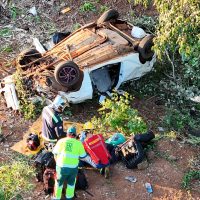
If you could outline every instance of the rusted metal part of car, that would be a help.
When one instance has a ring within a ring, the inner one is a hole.
[[[101,44],[108,39],[106,35],[102,33],[96,34],[92,32],[92,31],[88,29],[83,29],[85,30],[81,30],[69,38],[70,39],[67,38],[63,41],[57,45],[51,50],[47,52],[40,58],[34,60],[27,64],[23,65],[20,64],[20,59],[24,56],[24,52],[19,56],[17,60],[18,60],[17,64],[22,68],[28,67],[33,65],[38,62],[41,62],[40,67],[33,72],[29,74],[26,70],[23,74],[27,77],[29,77],[37,74],[44,70],[45,70],[53,66],[55,66],[60,62],[70,60],[75,58],[87,51]],[[50,62],[51,63],[47,64],[49,60]]]

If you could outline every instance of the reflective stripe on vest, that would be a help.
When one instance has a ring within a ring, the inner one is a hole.
[[[67,154],[61,153],[56,155],[61,156],[64,158],[66,157],[67,158],[77,158],[78,160],[79,156],[77,155]]]
[[[49,107],[46,107],[46,109],[49,115],[54,119],[55,123],[58,123],[58,119],[57,118],[53,112]]]

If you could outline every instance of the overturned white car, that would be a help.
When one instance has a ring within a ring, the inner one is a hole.
[[[72,33],[50,49],[43,53],[41,53],[35,49],[31,49],[23,52],[17,57],[17,68],[21,68],[23,77],[26,83],[30,88],[35,90],[39,93],[47,94],[47,98],[51,94],[63,93],[70,103],[77,103],[82,102],[88,99],[92,99],[94,91],[96,91],[102,95],[108,95],[113,89],[118,90],[121,84],[129,80],[137,79],[139,78],[151,70],[155,61],[155,55],[151,48],[153,45],[153,35],[145,33],[142,29],[122,20],[118,19],[119,13],[115,10],[111,9],[106,12],[96,21],[84,26]]]

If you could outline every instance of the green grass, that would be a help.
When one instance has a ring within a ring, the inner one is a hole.
[[[76,24],[73,24],[72,29],[71,27],[72,31],[73,32],[80,28],[82,26],[78,23],[74,23]]]
[[[200,144],[200,137],[196,137],[196,136],[189,135],[188,138],[185,138],[185,141],[190,144],[197,146],[199,146]]]
[[[105,5],[101,5],[100,8],[100,13],[102,13],[108,10],[110,8]]]
[[[16,20],[18,16],[22,14],[22,10],[14,6],[10,8],[11,16],[12,20]]]
[[[83,12],[94,11],[92,12],[96,11],[96,7],[95,7],[94,3],[87,1],[85,1],[80,7],[80,11]]]
[[[10,29],[8,28],[2,28],[0,31],[0,37],[8,37],[12,35],[10,34],[12,34]]]
[[[3,53],[4,52],[9,53],[13,52],[13,48],[10,46],[6,46],[8,45],[4,46],[0,48],[0,52]]]
[[[1,163],[0,164],[0,200],[21,199],[22,199],[22,194],[30,191],[33,189],[33,185],[31,181],[35,173],[33,168],[29,165],[29,160],[26,158],[21,156],[17,156],[15,155],[13,159],[12,158],[9,162]]]
[[[191,189],[191,181],[194,180],[199,180],[200,182],[200,170],[191,170],[186,173],[185,174],[183,177],[182,182],[182,187],[185,189]]]

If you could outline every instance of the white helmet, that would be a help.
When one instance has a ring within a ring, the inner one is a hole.
[[[54,109],[57,111],[62,112],[65,108],[67,105],[69,108],[69,104],[67,100],[64,96],[58,95],[57,95],[52,104]]]

